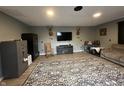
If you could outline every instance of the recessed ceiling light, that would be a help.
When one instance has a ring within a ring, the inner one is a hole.
[[[81,6],[76,6],[74,9],[74,11],[79,11],[83,9],[83,7]]]
[[[45,13],[47,13],[47,15],[51,17],[54,16],[54,12],[51,10],[49,10]]]
[[[96,13],[92,16],[95,18],[97,18],[101,16],[103,14],[99,12],[97,13]]]

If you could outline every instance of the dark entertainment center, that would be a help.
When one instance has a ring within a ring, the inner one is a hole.
[[[57,54],[72,54],[73,52],[73,46],[71,45],[59,45],[61,46],[57,46]]]
[[[60,54],[72,54],[73,52],[73,47],[70,43],[69,45],[60,45],[56,47],[57,52],[58,56]],[[57,41],[63,41],[61,42],[66,41],[71,41],[72,39],[72,32],[57,32]]]

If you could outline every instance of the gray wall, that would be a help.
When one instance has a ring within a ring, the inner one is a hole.
[[[1,41],[5,41],[14,40],[21,39],[21,33],[29,32],[29,27],[25,24],[21,22],[20,22],[17,20],[1,12],[0,13],[0,43]],[[0,79],[2,77],[1,68],[1,62],[0,65]]]
[[[38,40],[39,42],[38,42],[40,54],[42,54],[43,56],[44,52],[44,42],[51,42],[52,47],[54,51],[54,54],[56,54],[56,46],[61,45],[68,44],[72,44],[74,47],[74,52],[78,52],[82,50],[81,47],[84,41],[89,40],[97,40],[96,33],[97,35],[96,29],[95,29],[91,27],[82,27],[80,31],[80,35],[79,37],[81,38],[77,38],[78,36],[76,34],[76,28],[74,27],[55,27],[51,30],[54,32],[54,36],[52,37],[50,37],[48,33],[48,29],[45,27],[32,27],[32,32],[38,34],[38,38],[40,40]],[[56,32],[72,32],[72,41],[57,41],[56,36]],[[41,42],[42,40],[43,42],[42,44]],[[82,39],[82,43],[81,41]]]
[[[0,13],[0,41],[5,41],[19,39],[21,38],[21,33],[28,32],[28,26],[24,24],[9,16],[8,16],[5,14],[1,12]]]
[[[117,21],[109,23],[99,26],[100,27],[97,27],[98,40],[99,39],[101,43],[101,46],[108,48],[111,47],[112,44],[118,44],[118,26]],[[107,28],[107,35],[105,36],[100,36],[99,31],[101,28]]]

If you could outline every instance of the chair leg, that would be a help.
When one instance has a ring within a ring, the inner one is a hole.
[[[46,58],[50,57],[49,56],[47,52],[45,54]]]
[[[48,55],[45,55],[46,58],[48,58]]]

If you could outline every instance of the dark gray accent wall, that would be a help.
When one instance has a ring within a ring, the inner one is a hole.
[[[2,71],[1,60],[1,45],[0,47],[0,79],[2,76]]]

